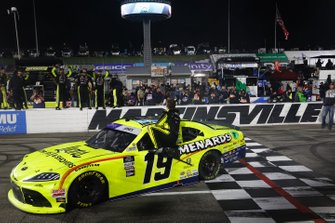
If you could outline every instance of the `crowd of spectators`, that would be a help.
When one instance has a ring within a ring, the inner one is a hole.
[[[78,107],[82,109],[80,101],[80,88],[76,88],[80,86],[80,80],[84,75],[88,80],[85,86],[89,96],[82,102],[86,103],[86,107],[91,108],[105,107],[138,106],[164,105],[167,98],[174,98],[179,105],[198,104],[241,104],[250,103],[250,93],[246,85],[242,88],[236,83],[231,86],[222,85],[217,82],[208,83],[204,82],[194,82],[190,85],[182,84],[174,84],[165,83],[158,85],[147,85],[143,84],[137,87],[133,90],[128,90],[116,77],[112,76],[108,92],[103,88],[101,91],[105,92],[105,97],[98,97],[98,85],[104,85],[104,78],[108,76],[99,72],[93,72],[81,71],[77,76],[77,84],[69,85],[65,88],[66,92],[62,93],[65,98],[58,98],[58,105],[55,109],[59,108],[59,100],[64,101],[63,108],[72,107]],[[263,97],[268,97],[268,102],[303,102],[312,101],[313,91],[317,87],[319,91],[319,98],[321,101],[331,81],[330,75],[325,83],[321,82],[319,86],[314,86],[312,82],[300,80],[288,82],[272,81],[262,86],[258,86],[258,96]],[[27,75],[21,71],[16,71],[12,78],[6,83],[7,78],[2,70],[0,70],[0,79],[2,79],[0,99],[0,108],[11,108],[20,109],[27,108],[28,101],[36,108],[45,107],[42,89],[34,90],[32,95],[26,96],[23,89]],[[55,80],[55,85],[58,86],[61,79],[62,69]],[[104,101],[99,102],[100,98]],[[8,88],[5,84],[8,83]],[[7,94],[4,90],[7,89]]]
[[[161,84],[160,86],[152,85],[150,86],[146,85],[138,86],[134,92],[129,91],[125,88],[123,89],[123,93],[125,105],[130,106],[138,105],[139,106],[160,105],[165,104],[166,98],[174,98],[178,105],[199,104],[221,104],[230,103],[234,104],[239,103],[250,103],[250,99],[248,95],[245,90],[236,91],[236,87],[232,87],[229,89],[224,86],[221,86],[214,83],[211,85],[208,83],[194,83],[191,85],[180,84],[178,85],[168,84]]]

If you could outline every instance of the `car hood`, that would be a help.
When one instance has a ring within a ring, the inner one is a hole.
[[[35,176],[41,173],[54,173],[52,172],[60,173],[64,172],[76,166],[93,159],[97,157],[116,155],[120,153],[117,153],[102,149],[97,149],[90,147],[83,141],[79,142],[62,144],[43,149],[29,154],[25,155],[22,161],[14,168],[13,173],[13,177],[17,180],[26,180],[31,177]]]

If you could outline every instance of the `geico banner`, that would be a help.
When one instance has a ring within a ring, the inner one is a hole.
[[[312,124],[320,123],[319,117],[321,113],[322,103],[297,103],[263,104],[241,104],[234,105],[230,104],[224,105],[202,105],[178,106],[181,118],[206,122],[207,121],[217,121],[221,124],[229,125],[244,126],[278,125],[293,124]],[[157,119],[163,111],[164,106],[141,107],[126,107],[103,110],[85,110],[81,111],[77,108],[73,108],[59,111],[48,109],[44,109],[35,110],[31,109],[27,111],[27,133],[44,133],[67,132],[84,132],[92,130],[97,130],[101,129],[113,121],[122,118],[143,117]]]
[[[5,134],[25,134],[27,133],[26,124],[26,115],[25,111],[0,111],[0,135]]]
[[[106,70],[114,72],[122,72],[127,71],[125,70],[129,67],[131,67],[134,65],[132,64],[95,64],[97,65],[93,65],[95,66],[95,70],[103,71]]]

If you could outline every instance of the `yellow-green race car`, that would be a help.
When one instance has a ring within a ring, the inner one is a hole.
[[[23,160],[11,171],[10,178],[12,187],[8,193],[8,199],[16,207],[26,212],[44,214],[60,213],[75,207],[88,207],[100,202],[110,199],[119,199],[197,182],[201,180],[210,180],[217,177],[222,166],[245,157],[246,146],[243,133],[237,130],[218,125],[209,125],[194,121],[182,120],[180,124],[180,135],[177,148],[161,148],[157,150],[153,150],[153,144],[149,136],[147,127],[156,123],[152,120],[134,120],[122,119],[115,121],[86,141],[69,143],[53,146],[24,156]]]

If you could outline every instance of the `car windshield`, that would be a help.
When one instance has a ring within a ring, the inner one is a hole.
[[[87,145],[94,148],[100,148],[108,150],[115,152],[123,152],[127,147],[136,137],[136,135],[111,129],[104,129],[86,141]]]

